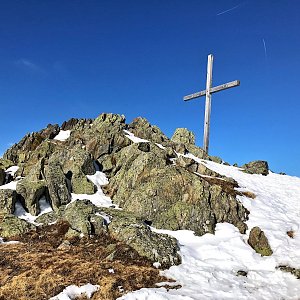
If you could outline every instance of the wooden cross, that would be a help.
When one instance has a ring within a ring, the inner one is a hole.
[[[203,144],[203,148],[206,153],[208,153],[209,141],[209,129],[210,125],[211,103],[211,94],[214,93],[227,89],[241,85],[239,80],[237,80],[230,82],[214,87],[212,87],[212,72],[213,60],[213,56],[211,53],[209,56],[208,54],[207,74],[206,89],[199,92],[188,95],[183,98],[184,101],[187,101],[192,100],[199,97],[206,96],[205,109],[204,131]]]

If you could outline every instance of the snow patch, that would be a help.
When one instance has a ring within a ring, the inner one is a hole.
[[[51,298],[48,300],[72,300],[84,294],[89,298],[99,289],[99,285],[98,285],[87,284],[80,287],[73,285],[71,285],[67,287],[59,294],[58,295]]]
[[[98,171],[93,175],[87,175],[87,178],[94,183],[97,188],[97,192],[96,193],[91,195],[85,194],[76,194],[72,193],[72,199],[71,203],[77,200],[90,200],[95,206],[100,207],[110,207],[115,206],[113,207],[118,208],[118,206],[113,204],[111,199],[103,193],[101,186],[108,184],[108,180],[106,176],[103,172]]]
[[[136,137],[134,134],[126,130],[122,130],[125,132],[125,136],[135,143],[148,142],[150,141],[140,138]]]
[[[53,138],[54,140],[65,141],[70,137],[71,130],[60,130],[60,132]]]
[[[47,201],[45,197],[42,197],[39,201],[40,213],[39,212],[38,216],[34,216],[27,212],[19,201],[16,202],[15,207],[14,215],[21,219],[22,219],[28,222],[37,226],[41,224],[35,222],[36,219],[42,215],[49,212],[53,211],[52,207],[51,206]]]

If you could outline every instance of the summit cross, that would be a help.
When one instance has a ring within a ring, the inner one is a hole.
[[[211,94],[227,89],[235,87],[240,85],[240,81],[238,80],[233,81],[214,87],[212,87],[212,72],[213,60],[213,56],[211,53],[208,57],[207,72],[206,89],[186,96],[182,99],[185,101],[189,101],[199,97],[206,96],[205,107],[204,133],[203,142],[203,147],[204,151],[208,154],[209,140],[210,116],[211,112]]]

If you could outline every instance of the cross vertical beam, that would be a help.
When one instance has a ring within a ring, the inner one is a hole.
[[[212,74],[213,60],[213,56],[211,53],[208,57],[207,70],[206,93],[205,111],[204,130],[203,143],[204,151],[208,154],[209,140],[210,118],[211,110],[211,95],[210,91],[212,87]]]
[[[207,74],[206,89],[183,97],[184,102],[185,101],[189,101],[203,96],[206,96],[205,110],[204,131],[203,142],[203,147],[204,151],[208,154],[209,142],[210,120],[211,108],[211,94],[214,93],[231,88],[241,85],[239,80],[232,81],[215,87],[212,87],[212,72],[213,60],[213,56],[211,53],[209,56],[208,54]]]

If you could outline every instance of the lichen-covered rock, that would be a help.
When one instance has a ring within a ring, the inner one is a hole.
[[[273,252],[263,231],[258,227],[255,227],[251,229],[249,236],[248,243],[255,251],[263,256],[268,256],[272,255]]]
[[[259,160],[251,162],[245,164],[241,167],[244,168],[244,172],[246,173],[253,174],[260,174],[265,175],[265,176],[269,174],[269,169],[267,161],[264,161]]]
[[[176,239],[173,238],[165,234],[159,234],[151,231],[150,227],[132,215],[123,211],[106,210],[107,213],[112,215],[112,219],[108,226],[109,234],[114,238],[127,244],[137,251],[142,256],[147,258],[153,262],[159,262],[163,268],[168,268],[173,265],[177,265],[181,263],[181,258],[177,251],[179,250]]]
[[[88,200],[84,200],[80,201],[76,201],[71,203],[67,206],[63,215],[63,218],[69,222],[72,229],[78,232],[88,236],[95,234],[100,234],[106,231],[106,222],[102,216],[96,214],[98,209]]]
[[[27,161],[31,154],[41,143],[47,139],[51,139],[55,137],[59,132],[59,127],[57,124],[53,125],[49,124],[46,128],[38,132],[28,134],[18,143],[14,145],[4,153],[3,158],[10,160],[14,162],[14,164],[23,163]]]
[[[136,143],[123,149],[114,156],[116,162],[109,183],[104,189],[118,205],[144,219],[153,222],[154,226],[158,228],[165,228],[173,230],[184,229],[194,230],[199,236],[208,232],[213,233],[217,222],[229,222],[235,225],[244,233],[246,228],[244,222],[247,218],[248,212],[236,198],[233,189],[227,189],[223,182],[227,180],[220,175],[223,179],[212,183],[204,177],[200,177],[187,170],[185,163],[189,167],[191,163],[194,164],[192,160],[182,161],[184,167],[176,166],[171,163],[165,151],[150,143],[151,151],[147,152],[141,151]]]
[[[54,159],[50,159],[48,165],[45,169],[45,177],[48,189],[49,195],[53,209],[58,209],[61,205],[65,205],[69,203],[71,200],[71,196],[70,192],[68,188],[67,179],[58,160]]]
[[[154,143],[158,143],[164,145],[169,141],[168,137],[164,135],[160,129],[156,126],[152,126],[145,118],[138,117],[133,120],[128,126],[128,130],[132,133],[137,137],[148,140],[149,141]]]
[[[15,204],[17,200],[17,194],[15,190],[7,189],[0,189],[0,212],[4,213],[11,214],[14,212],[15,208]]]
[[[193,132],[188,130],[187,128],[177,128],[174,133],[171,139],[171,141],[178,143],[187,144],[195,144],[195,136]]]
[[[1,158],[0,159],[0,169],[1,169],[5,170],[14,165],[15,164],[11,161],[7,159]]]
[[[27,232],[35,228],[35,226],[11,214],[10,214],[0,217],[0,236],[4,238],[7,238],[19,235]]]
[[[95,192],[95,188],[94,184],[87,179],[86,175],[92,175],[96,172],[94,162],[90,154],[80,147],[77,146],[72,149],[64,149],[56,152],[52,155],[51,160],[57,159],[62,168],[63,172],[67,177],[71,184],[70,188],[72,193],[79,194],[92,194]]]
[[[39,214],[40,213],[39,200],[42,196],[46,195],[46,182],[43,180],[39,180],[33,181],[27,178],[25,178],[17,183],[16,191],[19,194],[24,198],[25,204],[26,207],[29,212],[30,213],[35,216]]]
[[[45,213],[41,215],[37,218],[36,218],[35,222],[38,224],[42,224],[47,225],[56,222],[62,214],[59,210],[57,211],[52,211],[48,213]],[[61,206],[60,208],[62,208]]]
[[[5,170],[1,168],[0,169],[0,185],[3,185],[5,182],[5,176],[6,178]]]

